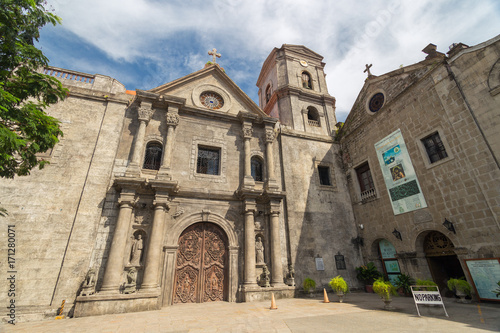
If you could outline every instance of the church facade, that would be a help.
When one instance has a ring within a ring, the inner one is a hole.
[[[331,278],[341,274],[352,288],[361,288],[354,268],[374,260],[390,279],[395,273],[383,268],[396,261],[400,272],[423,278],[435,277],[438,266],[455,259],[453,269],[464,268],[464,259],[498,257],[499,157],[500,141],[498,137],[499,37],[471,48],[460,44],[447,58],[430,46],[427,60],[378,77],[369,76],[342,130],[335,117],[335,98],[328,93],[322,56],[303,46],[285,44],[273,50],[264,63],[257,83],[260,105],[256,105],[216,64],[151,90],[129,91],[113,78],[48,67],[45,72],[60,79],[70,92],[68,98],[47,111],[60,120],[64,135],[52,151],[39,156],[51,162],[44,170],[33,170],[30,176],[1,181],[0,203],[10,213],[3,221],[15,238],[15,301],[18,321],[54,315],[64,299],[64,313],[79,316],[150,310],[182,303],[220,301],[243,302],[298,295],[304,278],[313,278],[319,288],[326,287]],[[386,154],[389,173],[394,171],[393,185],[401,185],[412,176],[419,192],[419,205],[409,208],[391,203],[374,144],[398,131],[413,168],[402,162],[400,151]],[[427,160],[425,141],[437,132],[447,152],[442,161]],[[448,243],[447,253],[427,253],[423,245]],[[456,235],[442,227],[445,219],[455,225]],[[381,256],[385,248],[391,257]],[[427,241],[434,234],[436,242]]]

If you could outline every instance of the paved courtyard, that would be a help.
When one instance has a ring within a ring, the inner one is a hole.
[[[450,318],[446,317],[441,306],[419,306],[423,317],[418,317],[412,297],[396,297],[393,302],[396,311],[383,311],[383,303],[377,295],[364,293],[351,293],[347,295],[344,303],[338,303],[336,294],[328,294],[331,303],[322,303],[323,297],[310,298],[282,299],[277,300],[278,310],[270,310],[270,302],[240,303],[221,302],[201,304],[190,304],[167,307],[157,311],[78,318],[21,323],[14,325],[2,324],[0,331],[11,332],[167,332],[293,332],[441,332],[471,332],[500,331],[500,303],[478,303],[460,304],[451,299],[445,299],[445,305]]]

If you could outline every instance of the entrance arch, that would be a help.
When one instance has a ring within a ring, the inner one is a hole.
[[[451,278],[459,278],[465,276],[458,258],[455,252],[453,242],[445,235],[437,231],[431,231],[425,236],[423,244],[425,254],[433,280],[438,284],[440,290],[447,290],[447,280]],[[451,292],[446,296],[452,296]]]
[[[216,301],[223,301],[228,299],[228,241],[226,233],[220,227],[215,224],[207,222],[200,222],[192,225],[184,230],[179,238],[176,259],[175,275],[173,287],[173,303],[198,303]]]

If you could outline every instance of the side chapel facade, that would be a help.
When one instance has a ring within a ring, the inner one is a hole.
[[[269,299],[272,291],[277,297],[295,297],[306,276],[314,279],[319,286],[325,286],[333,276],[342,275],[353,288],[362,287],[356,279],[355,268],[373,260],[390,277],[384,267],[387,260],[397,261],[399,271],[417,277],[442,279],[438,267],[449,265],[448,277],[465,268],[463,259],[499,257],[499,153],[500,43],[498,37],[471,48],[459,43],[447,57],[430,47],[425,61],[377,77],[369,75],[342,130],[335,119],[335,98],[328,93],[322,56],[303,46],[285,44],[273,50],[264,62],[258,81],[259,107],[216,64],[151,90],[129,91],[113,78],[54,68],[44,69],[47,74],[58,77],[70,92],[68,98],[47,111],[60,121],[64,135],[53,150],[39,157],[52,162],[43,170],[33,170],[30,176],[1,181],[0,202],[9,212],[4,222],[14,226],[16,237],[16,301],[20,321],[52,316],[65,299],[65,310],[76,316],[150,310],[185,302],[250,301]],[[400,129],[426,202],[425,207],[395,215],[372,144]],[[434,164],[424,143],[437,132],[447,155]],[[425,246],[448,243],[444,253],[427,252]],[[444,218],[455,223],[456,235],[443,227]]]

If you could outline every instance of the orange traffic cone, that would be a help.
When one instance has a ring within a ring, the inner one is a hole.
[[[330,303],[330,302],[327,295],[326,289],[324,287],[324,299],[323,303]]]
[[[274,294],[273,292],[272,294],[271,301],[271,305],[270,309],[272,310],[274,309],[278,309],[276,305]]]

